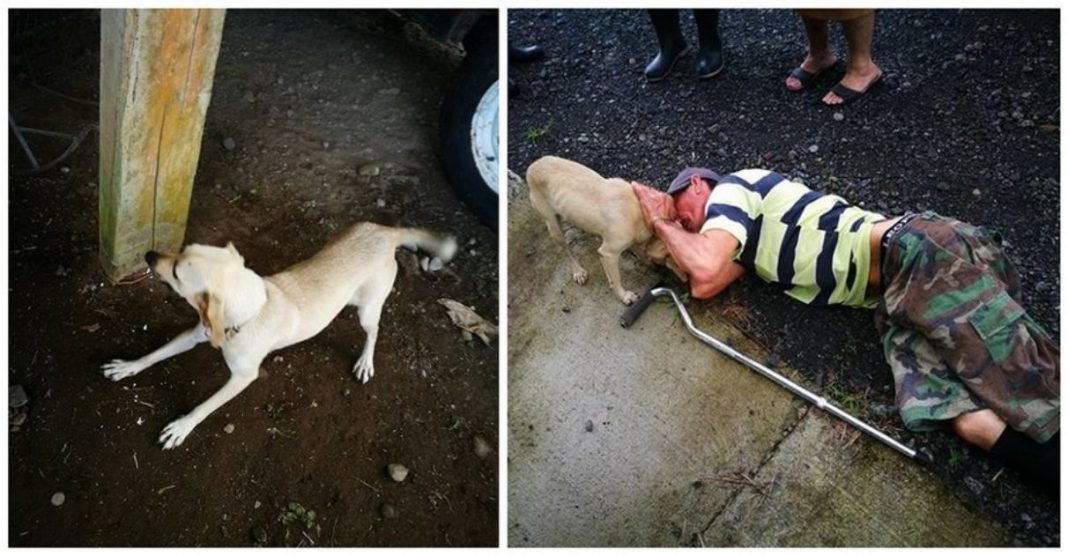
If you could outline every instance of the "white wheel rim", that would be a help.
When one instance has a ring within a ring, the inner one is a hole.
[[[471,146],[473,158],[484,183],[493,191],[495,195],[499,195],[498,176],[498,145],[499,123],[498,100],[498,83],[496,80],[484,93],[473,115],[471,127]]]

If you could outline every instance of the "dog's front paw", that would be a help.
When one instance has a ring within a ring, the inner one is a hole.
[[[373,377],[374,373],[373,362],[362,355],[355,365],[353,371],[356,377],[360,382],[365,384]]]
[[[193,430],[198,423],[186,417],[182,417],[173,421],[164,428],[159,438],[159,442],[163,445],[163,450],[174,448],[182,444],[185,439]]]
[[[624,291],[621,297],[622,302],[627,306],[631,305],[638,300],[639,296],[635,293],[630,291]]]
[[[128,361],[116,359],[102,366],[104,376],[114,381],[117,381],[137,374],[144,369],[138,361]]]
[[[588,273],[585,269],[573,272],[573,278],[576,283],[580,285],[586,284],[588,280]]]

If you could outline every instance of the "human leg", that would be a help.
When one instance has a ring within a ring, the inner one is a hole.
[[[806,57],[799,67],[794,70],[786,79],[786,88],[797,92],[809,86],[818,75],[835,64],[838,60],[829,47],[828,34],[828,21],[801,14],[801,18],[804,26],[808,44],[808,49]]]
[[[724,64],[721,39],[718,31],[719,15],[719,9],[694,9],[693,13],[698,32],[699,46],[695,61],[695,68],[699,78],[710,78],[722,71]]]
[[[680,30],[678,10],[674,9],[657,9],[648,11],[658,41],[659,51],[657,55],[645,68],[645,76],[651,82],[659,81],[669,75],[678,59],[689,50]]]
[[[859,93],[863,93],[882,76],[882,71],[874,62],[871,48],[874,30],[874,12],[841,22],[846,40],[848,49],[847,72],[839,84],[841,88]],[[828,105],[840,105],[849,100],[833,90],[823,97],[823,102]]]

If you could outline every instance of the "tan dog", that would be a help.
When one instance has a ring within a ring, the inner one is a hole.
[[[221,350],[232,376],[220,390],[188,414],[170,423],[158,438],[165,450],[178,446],[202,420],[246,388],[258,377],[261,362],[269,353],[313,337],[326,327],[347,305],[357,306],[360,324],[367,336],[363,351],[353,370],[364,384],[374,375],[373,358],[382,306],[391,291],[397,271],[395,249],[401,246],[425,251],[446,262],[456,253],[456,240],[419,229],[395,228],[362,222],[345,231],[312,257],[280,273],[264,278],[244,266],[244,260],[231,243],[224,248],[192,244],[177,254],[146,253],[146,261],[154,272],[192,306],[200,316],[198,324],[154,352],[134,361],[115,360],[103,366],[105,376],[115,381],[135,375],[162,360],[188,350],[205,341]]]
[[[571,251],[564,237],[557,218],[558,215],[580,229],[600,237],[602,241],[598,251],[603,268],[613,292],[626,306],[632,304],[638,296],[622,286],[619,268],[619,257],[622,252],[633,247],[633,251],[645,260],[668,266],[684,281],[685,275],[669,256],[667,249],[644,222],[640,205],[629,183],[621,178],[606,179],[593,170],[578,163],[553,156],[545,156],[532,163],[526,171],[526,180],[532,206],[543,218],[551,236],[562,247],[569,258],[575,282],[581,285],[587,282],[588,274]]]

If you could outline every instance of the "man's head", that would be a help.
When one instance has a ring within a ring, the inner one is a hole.
[[[712,187],[719,181],[719,175],[710,170],[702,168],[686,168],[672,182],[667,191],[674,199],[677,216],[681,225],[690,232],[697,232],[703,224],[705,219],[705,206],[710,195]]]

